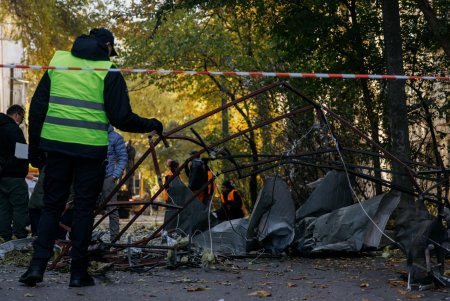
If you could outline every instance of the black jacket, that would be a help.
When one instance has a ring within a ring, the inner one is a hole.
[[[42,151],[54,151],[74,156],[98,159],[106,158],[107,146],[89,146],[73,143],[64,143],[45,139],[40,137],[41,132],[48,108],[51,83],[48,73],[46,72],[40,81],[31,101],[29,116],[29,134],[30,152],[35,151],[38,147]],[[104,88],[105,110],[110,123],[115,127],[126,132],[147,133],[156,130],[157,124],[156,119],[151,119],[143,118],[133,113],[130,104],[126,82],[120,72],[108,72],[104,82]],[[71,51],[72,55],[81,58],[94,61],[105,60],[109,60],[107,48],[95,39],[85,35],[76,38]]]
[[[12,118],[0,112],[0,163],[3,167],[3,171],[1,172],[0,177],[5,177],[24,178],[28,173],[28,160],[24,159],[18,159],[14,156],[16,143],[17,142],[25,144],[26,143],[25,138],[21,129]]]

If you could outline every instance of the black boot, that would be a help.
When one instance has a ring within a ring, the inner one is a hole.
[[[87,273],[88,264],[87,260],[82,259],[84,260],[72,260],[71,265],[71,273],[70,278],[69,287],[78,287],[91,286],[95,285],[95,283],[94,279],[90,276],[88,272]]]
[[[76,287],[93,286],[95,285],[95,281],[94,280],[88,273],[89,272],[85,272],[84,275],[79,275],[71,274],[70,278],[69,287]]]
[[[19,282],[23,283],[29,286],[35,286],[37,282],[38,283],[42,282],[43,281],[43,277],[47,264],[47,260],[42,260],[32,259],[29,267],[25,273],[20,277]]]

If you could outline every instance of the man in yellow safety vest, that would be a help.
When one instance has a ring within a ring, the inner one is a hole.
[[[115,67],[109,58],[117,54],[114,47],[114,35],[105,28],[97,28],[90,31],[88,35],[81,35],[74,41],[71,51],[56,51],[50,63],[50,66],[75,67],[89,70],[73,71],[54,69],[48,70],[41,79],[31,101],[29,117],[29,159],[32,166],[40,168],[45,164],[46,172],[44,183],[44,206],[38,228],[38,236],[34,244],[34,252],[28,270],[20,277],[19,281],[28,285],[34,285],[42,280],[48,261],[52,256],[59,220],[66,203],[72,182],[74,189],[74,207],[71,234],[72,246],[71,250],[70,287],[90,286],[95,284],[93,278],[87,273],[88,263],[87,251],[91,240],[96,202],[103,185],[108,144],[108,123],[122,131],[142,133],[155,131],[162,136],[163,126],[156,118],[149,119],[141,117],[132,112],[126,83],[121,73],[108,70]]]

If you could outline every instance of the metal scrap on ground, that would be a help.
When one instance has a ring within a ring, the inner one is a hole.
[[[266,174],[264,183],[249,218],[239,219],[219,224],[210,213],[210,208],[196,200],[198,194],[190,191],[180,180],[178,175],[195,156],[188,157],[177,169],[173,176],[145,201],[138,203],[142,206],[111,242],[102,241],[101,236],[97,236],[91,249],[92,255],[96,260],[110,262],[119,267],[148,269],[163,265],[200,264],[202,251],[208,250],[221,255],[245,256],[262,249],[271,255],[279,255],[289,249],[300,255],[309,255],[321,252],[359,252],[365,248],[377,249],[390,216],[401,199],[401,193],[412,195],[421,201],[426,200],[447,205],[440,194],[431,188],[449,184],[437,181],[438,174],[448,179],[448,172],[438,166],[421,165],[417,162],[404,162],[374,142],[349,122],[326,107],[311,100],[287,83],[279,82],[267,86],[205,114],[165,133],[163,138],[150,139],[150,147],[98,208],[98,213],[107,206],[129,206],[121,203],[107,204],[110,199],[150,154],[153,158],[154,170],[159,171],[156,147],[164,139],[185,141],[202,147],[198,154],[211,154],[211,160],[230,160],[234,168],[217,171],[215,177],[234,172],[237,179]],[[181,131],[213,115],[255,98],[275,89],[283,89],[283,93],[290,93],[301,100],[304,104],[223,138],[207,145],[194,130],[195,137],[179,135]],[[303,113],[312,114],[310,129],[304,129],[304,135],[316,135],[315,140],[321,141],[309,149],[297,147],[304,137],[291,137],[293,141],[289,153],[285,150],[272,154],[232,154],[228,151],[221,151],[227,142],[244,137],[249,133],[282,120],[289,119]],[[405,254],[412,254],[418,243],[424,251],[429,243],[440,249],[446,237],[440,236],[430,241],[432,231],[422,230],[419,238],[409,225],[420,224],[420,219],[410,214],[404,228],[408,230],[396,238],[396,245],[404,248]],[[396,186],[389,180],[393,173],[388,169],[377,170],[369,163],[372,157],[397,162],[403,165],[416,190],[411,192]],[[164,222],[159,228],[146,229],[138,236],[130,234],[134,224],[149,206],[166,207]],[[343,128],[352,133],[370,149],[351,149],[341,145],[327,118],[331,118]],[[362,185],[382,185],[387,193],[371,197],[360,203],[353,186]],[[303,178],[310,169],[321,170],[312,174],[323,175],[324,171],[329,171],[324,178],[313,185],[315,189],[307,195],[308,186],[318,178]],[[364,156],[368,166],[356,166],[344,161],[344,157]],[[165,188],[173,196],[168,203],[160,203],[156,201]],[[100,222],[109,214],[105,213],[96,223],[95,230],[98,234]],[[278,174],[281,166],[287,166],[290,172]],[[374,176],[376,170],[388,174],[382,178]],[[412,255],[411,260],[425,257],[425,253]],[[63,252],[55,260],[55,264],[67,255]],[[288,178],[294,169],[299,178]],[[241,162],[240,158],[251,158],[250,162]],[[275,171],[275,176],[268,176],[266,171]],[[411,239],[414,233],[418,238]],[[422,185],[430,189],[421,189]],[[212,182],[214,177],[203,188]]]

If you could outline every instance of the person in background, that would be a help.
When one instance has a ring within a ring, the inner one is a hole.
[[[47,264],[52,255],[61,213],[65,207],[72,182],[74,189],[74,197],[73,220],[71,230],[72,246],[69,287],[78,287],[95,285],[94,279],[88,274],[88,247],[91,241],[93,228],[95,207],[104,182],[108,141],[108,127],[109,123],[121,130],[130,132],[145,133],[154,131],[162,136],[163,124],[155,118],[149,119],[141,117],[132,112],[126,82],[120,72],[94,70],[88,71],[68,71],[52,69],[45,72],[39,83],[31,101],[29,119],[29,157],[31,165],[38,168],[45,164],[44,205],[38,227],[38,235],[34,243],[34,252],[27,271],[20,277],[19,282],[32,286],[42,281]],[[53,66],[58,66],[103,69],[115,68],[109,57],[117,55],[114,46],[114,35],[105,28],[91,29],[88,35],[81,35],[74,41],[71,51],[56,51],[50,63]]]
[[[213,197],[216,190],[216,185],[214,180],[214,175],[211,168],[210,167],[211,161],[207,158],[203,158],[205,159],[202,159],[207,170],[207,180],[209,183],[206,190],[206,198],[207,202],[205,203],[209,204],[212,200]]]
[[[229,180],[227,180],[222,183],[221,190],[221,208],[216,211],[217,218],[221,221],[223,221],[241,218],[246,215],[246,211],[241,197],[239,193]]]
[[[20,158],[16,157],[17,148],[26,143],[24,135],[19,126],[24,121],[25,111],[21,105],[13,105],[7,109],[6,114],[0,112],[0,237],[5,241],[11,240],[13,235],[18,239],[27,237],[28,233],[26,227],[29,223],[28,211],[27,209],[29,197],[28,188],[25,179],[28,173],[28,160],[24,158]]]
[[[208,172],[207,167],[204,161],[200,158],[200,154],[196,151],[193,151],[189,154],[194,157],[190,164],[186,165],[185,170],[186,174],[188,178],[188,188],[195,194],[201,190],[201,192],[197,194],[197,199],[206,206],[208,203],[208,187],[203,187],[208,180]]]
[[[45,167],[39,169],[39,176],[37,182],[29,199],[28,207],[32,236],[37,236],[37,230],[39,222],[42,213],[44,190],[43,186],[45,175]]]
[[[108,164],[107,162],[105,177],[103,185],[102,196],[104,198],[108,197],[122,176],[128,161],[128,156],[126,146],[123,137],[119,133],[115,132],[113,126],[110,125],[108,129],[108,149],[107,156]],[[110,240],[112,241],[119,233],[120,228],[119,215],[117,208],[106,207],[110,210],[116,209],[109,215],[109,220]],[[114,194],[110,200],[110,202],[117,202],[117,194]]]
[[[166,164],[169,169],[165,172],[163,180],[163,184],[165,185],[173,176],[176,170],[179,166],[179,164],[177,161],[170,159],[168,159]],[[166,204],[169,200],[169,193],[170,187],[173,181],[169,184],[169,186],[163,192],[163,199]]]
[[[128,159],[125,171],[127,173],[129,173],[134,166],[135,164],[136,150],[131,139],[126,143],[126,147],[128,158]],[[134,183],[134,177],[132,176],[131,175],[125,183],[126,189],[127,187],[126,191],[122,191],[122,195],[127,195],[127,199],[133,198],[132,197],[135,189],[134,188],[135,184]]]

